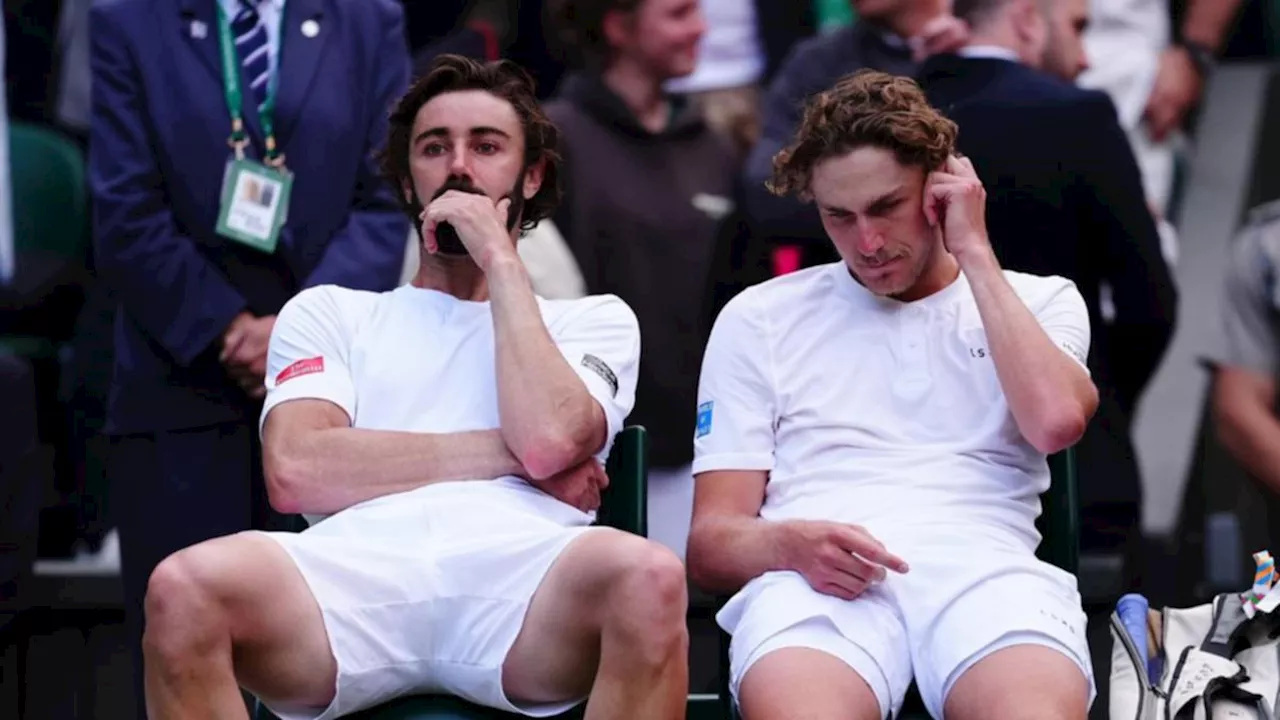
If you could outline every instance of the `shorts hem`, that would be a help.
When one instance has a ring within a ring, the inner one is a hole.
[[[896,715],[901,699],[896,699],[892,686],[881,664],[869,650],[843,635],[831,621],[823,616],[811,616],[798,620],[770,635],[748,651],[740,671],[732,674],[730,680],[730,695],[734,706],[738,707],[742,682],[752,667],[765,657],[779,650],[800,648],[818,651],[839,660],[861,678],[871,690],[879,706],[881,717],[887,719]],[[836,643],[848,647],[835,649]]]
[[[1044,647],[1061,653],[1073,662],[1085,677],[1089,694],[1086,707],[1091,707],[1097,696],[1095,680],[1089,658],[1083,658],[1059,639],[1043,632],[1031,630],[1015,630],[1004,633],[963,660],[948,676],[944,683],[940,697],[922,698],[932,717],[940,717],[946,701],[959,679],[976,664],[997,652],[1012,647],[1030,645]]]

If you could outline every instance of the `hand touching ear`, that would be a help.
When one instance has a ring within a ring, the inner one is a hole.
[[[966,158],[951,155],[941,169],[930,174],[924,195],[924,212],[931,225],[940,230],[946,250],[963,262],[963,257],[991,251],[985,223],[986,192],[971,162]]]

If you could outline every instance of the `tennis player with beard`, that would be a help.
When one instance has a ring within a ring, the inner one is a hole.
[[[515,249],[521,232],[553,212],[557,198],[556,130],[539,108],[529,76],[511,63],[482,64],[446,55],[416,83],[393,111],[384,165],[411,215],[421,218],[422,257],[414,282],[383,294],[320,286],[300,294],[282,310],[271,340],[262,430],[271,500],[281,511],[308,515],[312,527],[299,534],[245,533],[206,542],[165,559],[150,580],[145,648],[149,717],[246,717],[239,689],[252,691],[282,718],[334,718],[411,693],[446,692],[488,706],[536,717],[559,713],[590,695],[586,718],[668,719],[683,717],[687,686],[684,567],[672,553],[645,538],[591,525],[606,479],[601,465],[634,402],[640,335],[632,310],[612,295],[548,302],[535,297]]]

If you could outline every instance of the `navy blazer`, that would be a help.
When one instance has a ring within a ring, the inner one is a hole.
[[[1003,268],[1041,275],[1057,274],[1075,281],[1088,306],[1093,336],[1090,361],[1095,381],[1114,390],[1125,411],[1131,414],[1140,394],[1153,375],[1173,334],[1177,296],[1171,273],[1161,254],[1158,232],[1147,204],[1138,166],[1110,98],[1102,92],[1083,89],[1042,72],[1008,60],[941,55],[930,58],[920,70],[920,80],[930,102],[958,124],[957,148],[971,159],[988,192],[987,223],[991,241]],[[1116,315],[1110,327],[1102,321],[1100,285],[1110,284]]]
[[[230,125],[222,84],[215,0],[105,0],[92,6],[92,115],[89,164],[97,264],[119,301],[114,333],[115,364],[108,410],[108,431],[118,433],[166,430],[248,419],[257,408],[230,380],[217,358],[220,336],[239,312],[273,315],[299,290],[324,283],[371,290],[392,289],[400,276],[409,224],[377,170],[373,154],[385,141],[389,108],[408,85],[409,65],[400,3],[390,0],[287,0],[281,25],[275,132],[294,180],[288,219],[277,252],[269,257],[215,234],[223,174],[231,153],[227,142]],[[255,110],[243,109],[254,157],[261,157],[262,133]],[[300,30],[305,21],[316,21],[321,32],[309,38]]]

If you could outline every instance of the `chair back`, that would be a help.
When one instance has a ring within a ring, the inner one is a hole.
[[[647,537],[647,483],[649,438],[645,426],[633,425],[624,428],[618,435],[610,452],[606,469],[611,483],[602,496],[602,505],[597,515],[597,523]]]
[[[1050,488],[1041,495],[1042,512],[1036,523],[1042,537],[1037,553],[1041,560],[1060,568],[1073,575],[1077,573],[1079,562],[1080,527],[1076,461],[1074,448],[1068,448],[1049,457],[1051,480]]]
[[[87,248],[89,223],[85,160],[81,151],[72,141],[49,129],[21,122],[11,124],[9,130],[14,241],[15,254],[20,258],[24,252],[41,251],[66,258],[83,258]]]

